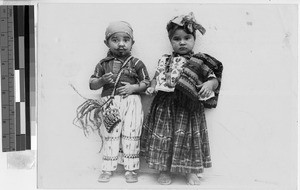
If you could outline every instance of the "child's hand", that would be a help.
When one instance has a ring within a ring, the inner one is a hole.
[[[153,87],[148,87],[146,91],[147,96],[148,95],[153,95],[151,94],[155,93],[155,88]]]
[[[118,90],[119,94],[123,96],[123,98],[124,98],[135,92],[136,87],[134,86],[136,85],[131,85],[130,83],[126,82],[122,82],[120,83],[125,85],[124,86],[117,88],[117,92]]]
[[[213,92],[213,84],[209,81],[204,82],[203,84],[195,86],[198,88],[200,88],[200,91],[197,93],[201,96],[199,97],[205,98],[209,97]]]
[[[107,73],[102,76],[102,80],[105,84],[110,83],[114,83],[113,77],[113,73],[111,72],[109,73]]]

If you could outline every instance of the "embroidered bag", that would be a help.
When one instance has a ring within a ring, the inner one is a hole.
[[[112,98],[109,103],[105,106],[105,108],[102,113],[103,118],[103,122],[105,127],[109,134],[110,133],[111,133],[116,126],[117,126],[119,122],[121,122],[120,116],[119,109],[114,106],[113,107],[112,100],[114,98]]]

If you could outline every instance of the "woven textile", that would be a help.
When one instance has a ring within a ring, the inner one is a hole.
[[[139,162],[140,142],[140,138],[143,121],[143,113],[141,101],[141,97],[138,95],[131,95],[125,98],[116,95],[112,102],[114,107],[115,107],[119,110],[122,122],[118,123],[115,128],[111,133],[108,133],[104,126],[101,126],[101,135],[102,133],[104,138],[103,151],[103,157],[102,170],[107,171],[113,171],[117,169],[117,164],[119,163],[124,165],[124,170],[135,170],[139,169]],[[109,97],[104,97],[105,100]]]
[[[169,55],[165,55],[160,59],[156,73],[156,77],[157,83],[156,90],[159,90],[169,92],[174,92],[174,87],[184,92],[187,95],[195,101],[199,99],[198,94],[199,89],[196,89],[195,85],[199,85],[213,77],[217,79],[219,83],[218,87],[214,90],[215,96],[207,100],[201,100],[205,108],[214,108],[217,106],[221,84],[222,77],[223,67],[222,63],[213,57],[207,54],[201,53],[195,54],[189,54],[182,57],[176,54]],[[175,84],[173,88],[160,81],[167,80],[167,76],[162,76],[162,73],[165,73],[165,67],[171,68],[175,65],[176,70],[177,68],[180,72],[180,77],[173,77]],[[178,67],[176,61],[176,60],[185,60]],[[175,61],[175,63],[172,62]]]
[[[182,80],[181,84],[177,82],[174,92],[158,91],[151,105],[150,112],[145,120],[142,131],[141,140],[141,152],[150,168],[162,171],[167,171],[185,173],[202,173],[204,168],[212,167],[209,142],[204,108],[213,108],[217,106],[218,97],[221,83],[223,67],[222,63],[207,54],[198,53],[183,56],[187,61],[183,68],[183,72],[178,80]],[[216,76],[213,77],[218,79],[219,85],[215,92],[216,96],[206,101],[195,101],[196,98],[191,98],[192,96],[196,97],[197,90],[193,89],[197,85],[208,80],[212,73]],[[174,57],[179,55],[172,54]]]
[[[188,97],[195,101],[199,101],[198,90],[196,87],[196,86],[201,84],[204,83],[200,80],[199,76],[203,76],[201,75],[204,74],[208,73],[208,69],[207,71],[204,70],[203,65],[203,61],[199,59],[191,58],[183,68],[183,69],[179,78],[176,84],[175,88],[180,90],[185,93]]]
[[[205,65],[211,69],[214,73],[219,83],[218,87],[215,90],[215,96],[205,101],[203,101],[203,104],[205,108],[216,108],[218,103],[220,88],[221,88],[221,84],[223,69],[223,64],[215,58],[207,54],[203,53],[197,53],[192,56],[198,59],[201,59]]]
[[[204,167],[211,167],[210,151],[208,137],[207,129],[203,105],[197,111],[191,111],[183,107],[177,106],[177,97],[180,91],[175,91],[174,93],[162,92],[158,92],[152,103],[149,116],[148,114],[143,127],[141,139],[142,153],[145,157],[150,168],[162,171],[166,171],[186,173],[202,173]]]

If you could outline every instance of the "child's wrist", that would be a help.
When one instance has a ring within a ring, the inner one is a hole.
[[[154,79],[153,79],[150,84],[150,87],[155,88],[156,84],[156,80]]]
[[[210,86],[212,90],[212,91],[216,89],[217,88],[219,84],[217,79],[215,78],[213,78],[209,80],[206,82],[210,82],[208,83],[212,86]]]
[[[139,89],[140,85],[138,84],[134,84],[130,85],[132,86],[132,92],[134,93],[139,91]]]

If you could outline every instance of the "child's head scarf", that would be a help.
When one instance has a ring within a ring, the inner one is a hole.
[[[195,33],[197,29],[203,36],[205,34],[206,30],[201,24],[197,23],[197,22],[195,19],[193,12],[191,12],[187,15],[182,15],[174,17],[172,20],[171,19],[167,25],[167,29],[169,38],[171,38],[174,34],[177,29],[182,29],[189,34],[192,34],[195,38]]]
[[[107,28],[106,27],[105,35],[105,39],[107,40],[114,34],[118,32],[122,32],[127,33],[133,40],[133,30],[129,23],[124,21],[117,21],[115,22],[111,22]]]

